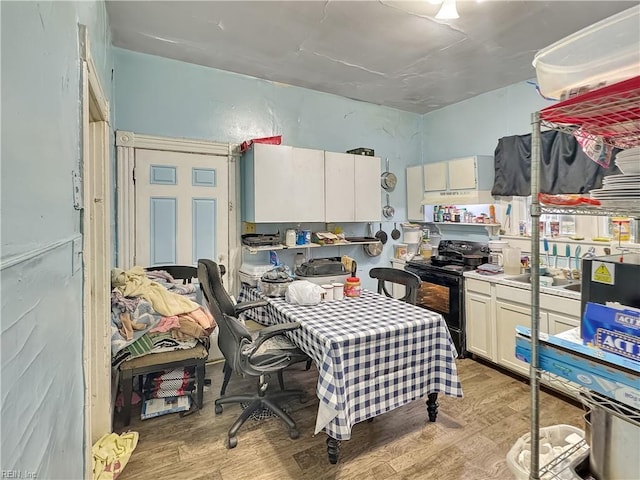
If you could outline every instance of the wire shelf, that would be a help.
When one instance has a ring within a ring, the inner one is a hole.
[[[605,216],[639,217],[640,217],[640,201],[639,204],[634,207],[623,208],[621,207],[615,207],[595,206],[591,207],[553,206],[541,206],[540,210],[542,214],[578,215]]]
[[[578,458],[583,458],[589,453],[589,447],[585,439],[583,439],[556,457],[550,462],[544,466],[539,471],[539,479],[549,480],[557,478],[566,478],[563,472],[566,472],[571,466],[566,464],[569,460],[572,464]],[[561,464],[566,463],[564,466]]]
[[[615,415],[631,423],[637,427],[640,427],[640,411],[634,408],[597,392],[582,388],[580,391],[580,395],[584,405],[591,408],[595,406],[599,407],[614,415]]]
[[[624,149],[640,146],[640,75],[628,80],[607,86],[575,97],[548,107],[540,111],[541,124],[546,127],[572,134],[601,143]]]

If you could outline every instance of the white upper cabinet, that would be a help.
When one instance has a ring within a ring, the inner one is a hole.
[[[367,156],[329,152],[280,145],[254,144],[241,159],[242,207],[242,219],[247,222],[260,223],[340,222],[380,221],[382,207],[380,182],[381,170],[380,158]]]
[[[423,197],[423,169],[422,165],[416,165],[418,166],[406,167],[406,174],[407,196],[407,216],[409,221],[424,221],[423,212],[423,208],[421,204]]]
[[[424,181],[424,191],[428,192],[437,191],[442,191],[447,189],[447,162],[436,162],[438,163],[425,164],[423,169]]]
[[[254,144],[242,159],[242,204],[243,220],[256,223],[323,222],[325,217],[325,198],[324,151],[305,149],[282,145]]]
[[[424,165],[424,192],[435,192],[449,190],[489,190],[493,187],[494,171],[493,157],[477,155],[455,159],[443,162],[438,162]]]
[[[325,160],[325,222],[346,222],[379,221],[381,214],[381,195],[380,178],[381,174],[380,157],[375,157],[333,152],[324,152]]]
[[[358,222],[365,221],[373,221],[380,220],[382,207],[381,198],[381,161],[379,157],[375,157],[359,155],[354,155],[355,188],[354,191],[355,214],[354,221]]]
[[[476,189],[478,185],[477,183],[476,166],[476,157],[467,157],[465,158],[456,159],[448,161],[448,169],[449,189],[453,190]]]
[[[354,191],[355,178],[355,163],[352,154],[325,152],[324,157],[325,161],[324,165],[325,171],[325,216],[327,222],[349,222],[354,220],[355,216]]]

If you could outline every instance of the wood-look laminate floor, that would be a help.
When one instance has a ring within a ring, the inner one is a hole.
[[[301,433],[299,439],[291,440],[283,423],[277,417],[261,421],[248,420],[239,432],[237,448],[225,449],[226,432],[241,411],[239,406],[227,406],[222,414],[214,415],[213,403],[218,394],[222,379],[221,364],[207,366],[207,376],[213,383],[205,392],[204,409],[182,419],[176,414],[141,421],[138,409],[133,409],[130,429],[139,432],[139,443],[119,480],[227,480],[340,479],[407,480],[411,479],[466,480],[513,479],[506,463],[506,454],[518,437],[529,430],[530,389],[524,380],[512,377],[472,359],[456,361],[465,397],[458,399],[441,395],[437,423],[428,422],[424,400],[416,401],[378,417],[372,423],[362,422],[353,427],[351,440],[341,443],[339,464],[328,464],[324,433],[313,436],[318,400],[315,396],[316,370],[304,371],[304,364],[295,365],[284,374],[288,388],[304,388],[310,395],[306,405],[293,400],[289,407]],[[584,428],[582,408],[541,391],[540,425],[569,424]],[[239,393],[253,387],[252,381],[233,376],[227,393]],[[116,420],[115,431],[123,431],[122,425]]]

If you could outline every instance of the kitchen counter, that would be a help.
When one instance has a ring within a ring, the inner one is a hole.
[[[498,274],[494,275],[487,275],[481,274],[475,271],[470,271],[463,274],[465,278],[470,278],[494,284],[499,284],[531,291],[531,284],[509,279],[515,276],[513,275]],[[540,288],[540,292],[565,298],[580,300],[581,298],[581,293],[579,292],[568,290],[560,286],[549,287],[541,286]]]

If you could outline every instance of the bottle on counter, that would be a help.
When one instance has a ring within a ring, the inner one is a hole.
[[[347,297],[360,297],[361,291],[361,283],[359,277],[348,277],[345,284],[344,289],[344,295]]]

